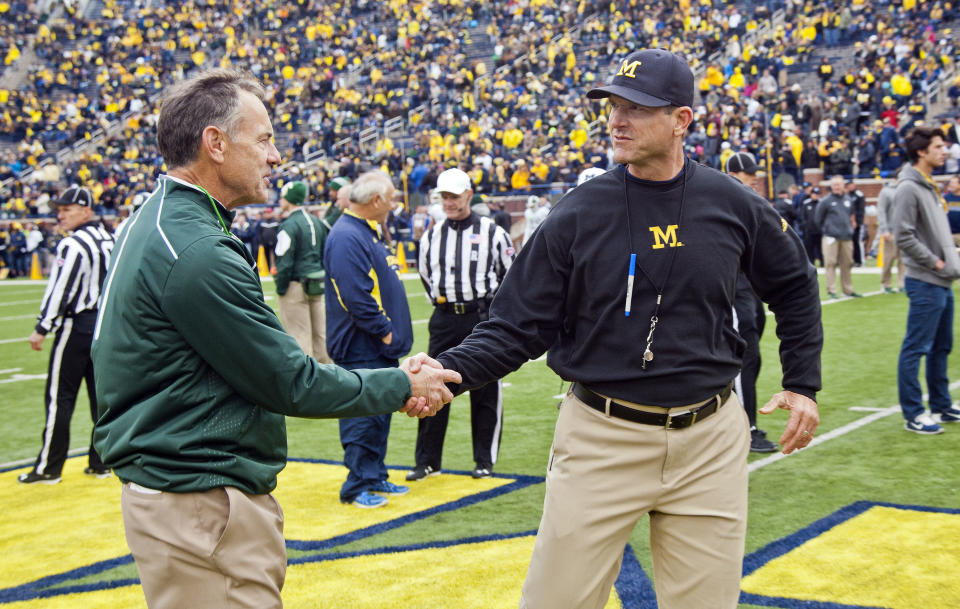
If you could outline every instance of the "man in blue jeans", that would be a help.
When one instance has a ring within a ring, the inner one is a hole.
[[[902,169],[894,198],[894,233],[906,272],[905,288],[910,301],[905,335],[898,362],[898,392],[907,430],[920,434],[938,434],[944,432],[940,423],[960,422],[960,410],[952,405],[947,374],[947,358],[952,348],[954,302],[952,284],[960,275],[960,259],[953,241],[946,213],[946,204],[932,176],[934,170],[944,164],[946,153],[942,132],[934,128],[917,127],[906,138],[907,153],[911,163]],[[918,377],[920,356],[926,356],[926,377],[929,396],[930,414],[925,411]]]

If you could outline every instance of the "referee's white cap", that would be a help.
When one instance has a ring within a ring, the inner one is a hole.
[[[459,195],[468,190],[472,189],[472,184],[468,174],[458,168],[452,168],[444,171],[438,177],[436,190],[439,192],[448,192],[455,195]]]

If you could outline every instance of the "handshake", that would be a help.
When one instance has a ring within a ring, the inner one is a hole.
[[[446,386],[447,382],[458,383],[462,381],[461,375],[455,371],[444,369],[440,363],[423,353],[419,353],[407,359],[399,366],[406,373],[410,383],[412,396],[400,410],[411,417],[423,418],[434,415],[453,399],[453,394]]]

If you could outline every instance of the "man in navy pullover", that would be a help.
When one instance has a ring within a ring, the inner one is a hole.
[[[336,364],[348,369],[397,367],[399,358],[409,351],[414,340],[406,295],[398,273],[398,266],[383,239],[382,228],[393,204],[394,187],[388,175],[380,171],[372,171],[359,177],[350,190],[350,205],[329,233],[325,247],[324,264],[326,271],[326,313],[328,352]],[[387,503],[386,496],[408,493],[409,488],[390,483],[384,462],[390,426],[391,414],[340,420],[340,438],[345,451],[344,460],[349,472],[340,494],[341,501],[365,508],[379,507]]]
[[[591,90],[588,97],[608,99],[608,126],[617,167],[574,189],[560,200],[516,259],[492,303],[489,321],[480,323],[460,345],[437,356],[442,366],[462,373],[464,391],[503,376],[547,351],[547,366],[574,383],[562,403],[547,471],[544,511],[520,603],[521,609],[598,609],[606,604],[618,573],[625,545],[638,519],[648,514],[658,605],[665,609],[734,609],[738,603],[747,514],[748,420],[729,384],[740,368],[744,345],[732,323],[735,285],[741,270],[776,315],[784,386],[760,411],[789,410],[789,420],[780,440],[784,454],[809,445],[820,419],[814,397],[820,386],[821,323],[817,281],[799,239],[766,201],[734,179],[683,158],[683,137],[693,118],[694,77],[685,60],[667,51],[653,49],[634,52],[623,60],[611,84]]]

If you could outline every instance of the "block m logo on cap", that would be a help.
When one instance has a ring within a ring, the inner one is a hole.
[[[635,78],[635,70],[643,64],[640,60],[631,61],[624,60],[619,71],[615,76],[625,76],[631,78]]]

